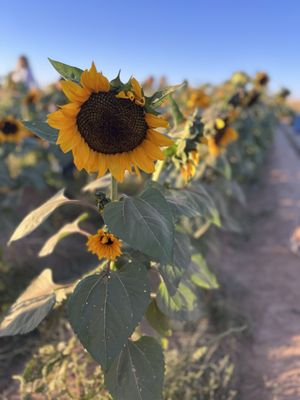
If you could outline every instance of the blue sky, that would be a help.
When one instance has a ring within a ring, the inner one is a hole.
[[[150,74],[158,76],[163,74],[168,76],[170,83],[178,83],[187,78],[193,85],[206,81],[219,82],[227,78],[235,70],[241,69],[251,73],[261,70],[268,71],[272,79],[272,88],[276,89],[283,85],[290,87],[294,96],[300,97],[300,0],[273,1],[269,0],[181,0],[154,0],[150,1],[136,0],[109,0],[59,1],[59,0],[2,1],[1,8],[0,72],[0,77],[14,67],[18,55],[24,53],[29,56],[35,75],[40,83],[44,84],[56,78],[56,73],[48,62],[48,57],[86,69],[94,59],[98,68],[111,79],[121,69],[124,80],[132,74],[141,80]]]

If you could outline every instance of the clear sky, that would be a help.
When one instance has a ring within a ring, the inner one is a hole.
[[[168,76],[170,83],[178,83],[187,78],[194,85],[205,81],[218,82],[224,80],[235,70],[241,69],[251,73],[265,69],[272,77],[272,88],[276,89],[283,85],[288,86],[296,97],[300,97],[300,0],[169,0],[72,0],[6,0],[1,3],[0,70],[0,76],[5,74],[14,67],[18,55],[23,53],[29,56],[36,77],[42,85],[56,78],[56,73],[48,62],[47,57],[84,68],[88,67],[93,59],[99,69],[110,78],[114,77],[121,68],[124,80],[133,74],[141,80],[151,74],[158,76],[164,74]]]

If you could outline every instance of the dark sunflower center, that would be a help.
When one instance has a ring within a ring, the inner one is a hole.
[[[5,121],[1,128],[1,130],[5,135],[9,135],[14,134],[18,131],[18,126],[14,123],[9,121]]]
[[[148,127],[145,121],[143,108],[137,105],[129,100],[116,98],[114,93],[93,93],[86,102],[82,105],[77,117],[77,124],[79,132],[92,150],[106,154],[113,154],[131,151],[141,144],[146,136]]]
[[[221,141],[226,131],[227,127],[226,124],[223,128],[219,129],[215,127],[217,131],[217,132],[215,136],[215,143],[218,145]]]

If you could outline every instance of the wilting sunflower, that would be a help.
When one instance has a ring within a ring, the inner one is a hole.
[[[181,175],[185,183],[189,182],[195,175],[196,171],[196,168],[199,162],[199,155],[198,151],[194,150],[189,153],[186,163],[181,166]]]
[[[9,117],[0,118],[0,143],[9,142],[17,143],[21,141],[27,134],[27,132],[23,125],[22,126],[21,122],[12,117],[8,116]]]
[[[99,259],[105,258],[109,260],[114,260],[122,254],[121,248],[121,244],[120,240],[115,237],[112,233],[106,232],[102,229],[99,229],[95,235],[91,235],[88,237],[87,246],[89,251],[94,254],[98,256]]]
[[[142,88],[135,78],[131,78],[130,82],[117,90],[113,88],[107,78],[97,71],[94,62],[89,70],[82,72],[80,85],[70,81],[61,82],[62,88],[70,102],[48,116],[48,122],[50,126],[59,129],[58,143],[64,153],[72,150],[75,165],[79,171],[84,168],[87,172],[98,172],[98,176],[103,176],[108,169],[117,181],[123,182],[125,170],[139,174],[139,168],[149,174],[154,172],[154,161],[165,158],[160,147],[172,145],[173,141],[154,129],[168,126],[168,122],[162,118],[145,111],[145,99]]]
[[[207,142],[209,153],[214,156],[219,156],[221,152],[225,149],[228,144],[236,140],[237,140],[238,136],[237,132],[232,128],[227,125],[227,122],[220,118],[217,118],[214,125],[215,130],[216,134],[207,138]]]

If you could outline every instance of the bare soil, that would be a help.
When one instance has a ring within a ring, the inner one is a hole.
[[[283,129],[279,129],[276,133],[268,162],[262,169],[262,180],[255,190],[251,190],[248,200],[251,215],[248,238],[234,247],[225,245],[222,254],[223,269],[227,277],[231,277],[230,293],[232,305],[247,318],[250,327],[249,337],[243,340],[238,351],[237,367],[240,378],[240,393],[237,399],[244,400],[300,400],[300,257],[290,251],[289,239],[293,231],[300,223],[300,159],[288,140]]]

